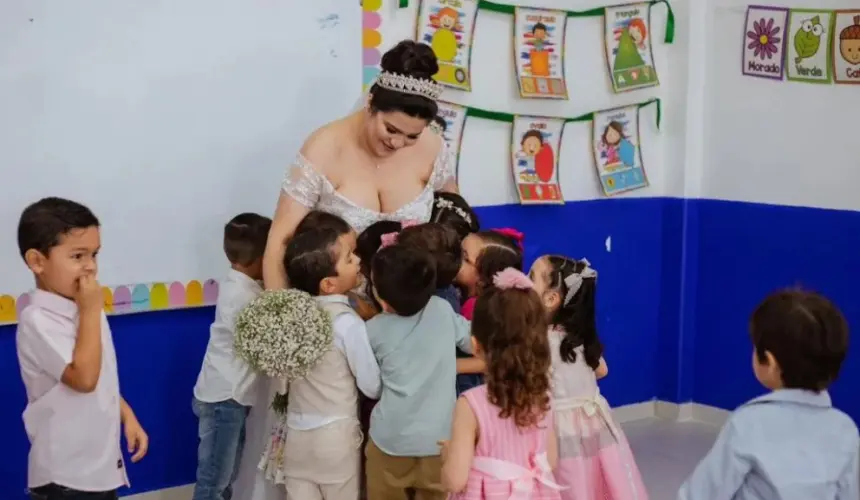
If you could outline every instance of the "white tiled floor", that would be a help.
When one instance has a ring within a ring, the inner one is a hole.
[[[622,424],[633,449],[651,500],[676,500],[678,489],[684,480],[692,471],[701,458],[706,454],[716,438],[719,429],[711,425],[695,422],[677,422],[652,418]],[[126,497],[126,500],[190,500],[192,490],[191,485]]]

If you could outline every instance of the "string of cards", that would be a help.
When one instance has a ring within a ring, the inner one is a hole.
[[[438,58],[440,70],[434,77],[438,82],[450,87],[467,91],[471,91],[471,50],[478,10],[486,10],[514,14],[514,52],[516,75],[521,98],[568,99],[568,93],[564,68],[566,23],[568,17],[603,15],[605,20],[605,41],[607,67],[614,92],[620,92],[656,86],[659,82],[651,47],[650,8],[656,1],[601,8],[585,12],[575,12],[503,5],[483,0],[422,0],[419,6],[416,39],[430,45]],[[671,42],[674,31],[674,18],[670,7],[665,40]]]
[[[817,83],[860,84],[860,10],[790,9],[779,7],[752,5],[747,10],[745,25],[742,64],[742,71],[744,75],[780,80],[784,77],[791,81]]]
[[[624,107],[590,113],[576,118],[559,118],[509,115],[443,102],[439,102],[439,116],[445,119],[446,125],[443,136],[450,147],[459,157],[460,145],[467,117],[476,117],[512,123],[511,156],[511,170],[521,204],[563,204],[564,200],[559,181],[559,155],[564,125],[569,122],[592,121],[592,146],[594,161],[600,184],[605,195],[609,196],[648,186],[648,181],[642,160],[639,138],[639,108],[653,103],[657,105],[657,126],[660,121],[660,99],[652,99],[645,102]]]

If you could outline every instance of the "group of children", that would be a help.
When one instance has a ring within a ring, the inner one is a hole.
[[[259,466],[273,482],[283,484],[288,500],[354,500],[365,494],[370,500],[493,499],[635,500],[648,497],[630,448],[596,382],[609,373],[596,327],[596,272],[587,261],[555,255],[540,256],[525,274],[521,233],[510,229],[482,231],[476,215],[458,194],[437,193],[430,223],[377,222],[358,235],[336,215],[313,211],[302,221],[287,245],[284,261],[290,287],[311,295],[331,319],[332,341],[304,378],[288,381],[286,410],[273,432]],[[32,499],[112,499],[127,481],[120,446],[121,424],[135,461],[145,455],[149,438],[120,394],[113,346],[96,277],[100,223],[88,209],[70,200],[47,198],[28,207],[21,216],[18,237],[20,252],[36,279],[37,291],[22,314],[17,335],[19,360],[29,402],[23,418],[31,444],[28,485]],[[838,310],[823,297],[803,291],[785,291],[769,297],[751,318],[755,376],[773,392],[741,408],[733,415],[714,447],[679,493],[679,499],[857,499],[857,430],[850,418],[832,408],[825,388],[836,379],[847,350],[847,325]],[[223,247],[233,269],[222,283],[210,340],[194,393],[193,408],[199,419],[199,459],[194,500],[229,500],[244,445],[246,420],[261,378],[232,352],[237,315],[260,294],[261,260],[271,220],[255,214],[240,214],[226,225]]]

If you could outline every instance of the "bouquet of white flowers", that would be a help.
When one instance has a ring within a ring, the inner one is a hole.
[[[332,346],[333,336],[332,321],[330,315],[322,309],[311,295],[301,291],[290,289],[284,290],[266,291],[247,305],[238,316],[235,330],[234,349],[236,354],[256,370],[268,376],[290,382],[304,377]]]

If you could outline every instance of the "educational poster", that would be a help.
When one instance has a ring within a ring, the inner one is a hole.
[[[654,63],[651,42],[649,3],[642,3],[605,8],[605,46],[607,63],[614,91],[619,92],[660,85]]]
[[[443,119],[446,124],[442,127],[441,134],[449,148],[450,153],[455,155],[456,169],[456,177],[458,179],[460,146],[464,129],[467,113],[466,107],[442,101],[438,101],[438,110],[437,115]]]
[[[565,30],[567,17],[566,12],[516,7],[514,21],[514,51],[517,79],[521,98],[549,98],[564,99],[568,97],[564,73]]]
[[[860,84],[860,10],[844,11],[835,11],[835,21],[833,27],[833,64],[834,82],[844,84]]]
[[[639,105],[631,106],[598,112],[594,113],[593,130],[593,149],[596,167],[604,193],[608,196],[648,186],[648,182],[642,161],[639,139]]]
[[[787,39],[786,32],[789,11],[785,8],[761,6],[748,6],[745,24],[742,63],[742,73],[749,76],[782,80],[785,60],[784,53]]]
[[[789,14],[788,31],[790,38],[786,48],[786,79],[794,81],[817,83],[830,83],[832,76],[831,67],[829,63],[831,55],[831,43],[833,12],[827,11],[800,9],[792,9]]]
[[[515,116],[512,128],[512,164],[514,179],[521,204],[563,204],[564,200],[560,189],[558,169],[558,159],[564,125],[564,119],[521,116]]]
[[[437,56],[440,69],[434,77],[437,82],[454,88],[471,91],[470,64],[471,48],[479,0],[422,0],[419,9],[416,40],[429,44]]]

